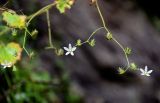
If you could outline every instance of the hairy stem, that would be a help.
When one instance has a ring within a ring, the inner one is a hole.
[[[87,40],[81,43],[81,45],[82,45],[89,42],[90,40],[99,30],[104,29],[104,27],[100,27],[98,28],[92,32],[92,33]],[[77,46],[76,44],[75,46]]]
[[[52,8],[52,7],[56,5],[55,1],[54,3],[48,5],[39,10],[35,13],[27,17],[28,20],[27,25],[28,26],[31,21],[37,16],[46,12],[46,10],[48,10]]]
[[[129,61],[128,56],[125,51],[124,47],[114,38],[113,37],[113,41],[116,42],[123,51],[124,52],[127,63],[127,67],[125,71],[127,71],[130,66],[130,62]]]
[[[90,35],[90,37],[86,40],[89,41],[95,34],[96,33],[100,30],[104,28],[105,27],[101,27],[97,29]]]
[[[100,9],[98,2],[98,0],[96,0],[96,6],[101,19],[103,24],[103,27],[107,30],[105,31],[110,32],[106,25],[104,18]]]
[[[49,43],[49,47],[45,48],[48,49],[56,49],[53,45],[52,39],[51,26],[50,17],[48,9],[46,12],[47,21],[48,29]]]
[[[44,13],[50,9],[57,4],[56,3],[56,2],[53,3],[48,5],[39,10],[35,13],[27,17],[28,22],[27,23],[25,29],[25,34],[23,40],[23,48],[27,54],[27,55],[31,56],[30,55],[26,48],[25,47],[26,42],[27,34],[28,33],[32,36],[30,32],[29,32],[27,28],[32,20],[39,15]],[[53,40],[50,40],[50,45],[52,41]],[[50,32],[49,35],[51,34]],[[48,21],[48,20],[47,19],[47,21]],[[50,22],[50,21],[49,20],[49,22]],[[49,31],[50,31],[50,30],[49,29]],[[49,38],[50,38],[50,37],[49,36]]]
[[[30,55],[26,48],[25,48],[27,36],[27,31],[25,29],[25,32],[23,40],[23,48],[27,54],[29,57]]]
[[[127,63],[127,68],[124,70],[127,71],[130,66],[130,62],[129,61],[128,56],[125,51],[125,48],[112,36],[113,41],[123,50]],[[98,3],[98,0],[96,0],[96,6],[101,19],[103,24],[103,26],[107,32],[107,33],[111,33],[107,27],[103,16]]]

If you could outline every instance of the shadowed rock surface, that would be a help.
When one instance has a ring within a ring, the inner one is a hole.
[[[42,59],[42,64],[39,66],[42,68],[46,68],[50,71],[52,75],[56,75],[58,70],[56,62],[60,61],[64,64],[64,68],[69,72],[71,80],[71,84],[81,96],[85,99],[85,103],[160,103],[160,86],[159,88],[160,72],[159,68],[160,62],[160,47],[159,49],[160,41],[160,34],[153,26],[144,12],[134,3],[128,0],[123,1],[121,0],[99,0],[99,4],[107,24],[114,36],[121,43],[125,46],[129,47],[133,49],[132,55],[130,57],[130,61],[136,63],[139,67],[143,67],[147,64],[150,69],[153,69],[154,71],[151,77],[146,77],[140,76],[140,72],[128,72],[124,75],[119,75],[116,68],[119,66],[125,66],[126,62],[124,58],[123,54],[121,50],[115,43],[111,41],[107,41],[104,37],[105,33],[103,30],[97,33],[95,37],[96,41],[96,46],[92,48],[87,45],[85,45],[77,49],[74,57],[69,56],[57,57],[54,55],[53,51],[45,51],[41,48],[44,48],[47,44],[47,27],[46,23],[45,16],[42,16],[37,19],[40,21],[37,25],[39,29],[40,33],[37,42],[34,46],[41,50],[40,54]],[[61,15],[56,9],[52,9],[51,13],[51,17],[53,34],[53,38],[60,39],[62,40],[61,47],[66,46],[70,43],[74,44],[78,38],[83,40],[87,39],[90,35],[96,28],[101,27],[102,24],[95,6],[90,6],[88,0],[77,0],[76,3],[71,10],[66,13]],[[53,1],[43,1],[35,0],[35,4],[41,7],[48,4]],[[18,8],[27,8],[28,6],[24,4]],[[26,1],[22,0],[19,2],[30,2],[31,0]],[[27,11],[31,11],[29,7]]]

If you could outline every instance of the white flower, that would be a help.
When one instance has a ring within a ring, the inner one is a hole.
[[[74,53],[73,53],[76,49],[76,47],[74,45],[73,48],[71,44],[70,43],[68,49],[67,47],[63,47],[65,48],[63,49],[67,51],[65,55],[72,54],[70,55],[74,56]]]
[[[10,62],[5,61],[0,64],[2,65],[4,69],[8,67],[12,67],[12,63]]]
[[[146,76],[150,76],[150,75],[153,71],[154,70],[149,70],[148,72],[148,67],[146,66],[145,65],[145,69],[140,68],[141,74],[142,75]]]

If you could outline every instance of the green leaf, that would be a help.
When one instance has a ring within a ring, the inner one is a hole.
[[[112,40],[113,37],[111,33],[109,32],[108,32],[105,37],[106,37],[107,40]]]
[[[57,57],[58,56],[60,56],[64,54],[64,50],[63,49],[60,49],[56,50]]]
[[[95,46],[96,41],[94,40],[96,39],[93,39],[89,42],[90,46],[94,47],[92,46]]]
[[[12,36],[16,36],[17,35],[17,31],[18,30],[14,29],[12,31]]]
[[[65,13],[66,10],[72,8],[70,7],[74,4],[74,0],[56,0],[56,4],[57,3],[56,7],[60,12],[61,13]]]
[[[133,70],[137,70],[137,65],[135,63],[131,63],[130,66],[131,69]]]
[[[35,73],[31,73],[31,80],[36,81],[44,81],[42,82],[46,81],[46,82],[51,80],[50,75],[47,74],[49,73],[44,71],[42,72],[38,71],[40,72]]]
[[[2,26],[0,23],[0,36],[6,34],[10,31],[10,28],[7,26]]]
[[[81,46],[82,44],[80,43],[82,43],[80,39],[78,39],[76,43],[77,46]]]
[[[15,13],[7,11],[6,11],[2,13],[3,19],[7,24],[8,26],[14,28],[23,29],[26,25],[26,16],[22,15],[18,15]]]
[[[32,51],[29,55],[30,58],[33,58],[35,55],[36,54]]]
[[[123,68],[119,67],[118,70],[119,74],[124,74],[125,72],[125,70]]]
[[[125,47],[125,53],[128,55],[132,54],[131,53],[131,49],[127,47],[126,49]]]
[[[22,49],[19,44],[15,43],[11,42],[13,43],[9,43],[6,47],[5,45],[0,45],[0,63],[3,67],[4,65],[4,68],[13,66],[19,59],[20,61]]]
[[[20,101],[25,100],[28,98],[26,93],[22,92],[14,94],[14,97],[16,101]]]
[[[34,40],[36,38],[38,34],[38,30],[34,29],[36,30],[33,30],[30,34]]]
[[[13,70],[11,71],[17,71],[17,70],[16,66],[13,66]]]

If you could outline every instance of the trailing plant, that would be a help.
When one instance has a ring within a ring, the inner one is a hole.
[[[12,36],[21,35],[17,33],[20,31],[23,32],[23,44],[12,42],[13,41],[7,42],[1,39],[0,44],[0,63],[3,68],[12,67],[14,67],[18,60],[21,60],[21,56],[22,50],[26,52],[29,57],[32,58],[33,54],[33,52],[29,52],[26,47],[27,37],[27,35],[31,37],[32,37],[38,33],[38,32],[36,29],[32,31],[29,31],[28,28],[31,23],[33,19],[42,14],[45,14],[47,19],[48,29],[49,45],[45,48],[48,49],[53,49],[58,56],[60,56],[64,54],[64,49],[65,50],[67,51],[66,54],[67,55],[71,54],[73,56],[76,49],[86,44],[88,44],[93,47],[96,45],[96,39],[93,37],[97,34],[96,33],[103,29],[104,30],[105,30],[104,36],[106,39],[106,40],[115,42],[120,48],[123,51],[125,59],[126,59],[126,65],[123,67],[119,67],[118,70],[120,74],[124,74],[127,70],[139,70],[135,63],[130,63],[129,58],[130,53],[131,55],[132,50],[128,47],[124,47],[116,38],[108,28],[106,24],[102,13],[100,9],[100,7],[98,3],[98,0],[91,0],[91,4],[96,6],[98,12],[101,20],[102,21],[102,25],[91,33],[91,35],[84,41],[83,41],[80,39],[78,39],[73,47],[71,46],[73,45],[69,44],[69,48],[66,47],[65,46],[63,51],[63,48],[58,48],[53,44],[52,37],[51,26],[50,15],[49,10],[54,7],[56,7],[59,11],[61,13],[65,13],[69,8],[70,10],[72,6],[75,2],[75,0],[55,0],[54,2],[42,8],[36,12],[28,16],[23,14],[24,15],[17,14],[16,11],[10,9],[3,6],[0,8],[1,16],[2,21],[5,22],[5,26],[2,22],[1,24],[1,28],[3,27],[0,32],[0,36],[3,36],[7,31],[11,31]]]
[[[36,29],[31,32],[28,29],[29,26],[32,20],[36,17],[44,13],[45,13],[47,18],[48,29],[49,45],[45,48],[48,49],[53,49],[58,56],[65,54],[62,48],[58,48],[53,44],[52,37],[51,29],[50,20],[49,10],[53,7],[56,7],[59,11],[60,13],[64,13],[67,11],[65,10],[71,9],[72,5],[74,4],[75,0],[55,0],[54,2],[42,8],[36,12],[28,16],[24,15],[20,15],[18,14],[13,10],[3,7],[0,8],[1,12],[2,20],[7,24],[2,26],[8,29],[6,30],[11,30],[13,36],[18,35],[17,32],[18,31],[24,31],[24,35],[22,47],[21,49],[20,45],[22,44],[12,42],[7,44],[2,41],[1,40],[0,49],[1,47],[0,56],[0,63],[3,67],[4,68],[9,67],[13,67],[16,63],[21,58],[22,48],[27,54],[30,58],[33,56],[33,52],[28,52],[27,48],[25,47],[28,33],[32,38],[38,32]],[[91,4],[96,6],[98,12],[101,20],[102,22],[102,26],[98,28],[94,31],[92,33],[85,41],[83,41],[80,39],[77,40],[76,44],[72,47],[70,43],[69,46],[70,47],[64,47],[64,50],[67,50],[66,55],[71,54],[73,57],[74,53],[73,53],[76,49],[76,48],[81,46],[85,44],[88,44],[93,47],[96,43],[96,41],[94,37],[98,31],[103,30],[101,29],[105,30],[104,36],[106,39],[107,40],[115,42],[122,50],[124,54],[124,56],[126,60],[126,66],[122,67],[119,67],[118,70],[120,74],[124,74],[128,69],[134,70],[139,70],[136,66],[136,64],[134,63],[130,63],[129,58],[128,58],[131,53],[132,50],[128,47],[124,47],[116,38],[108,28],[106,24],[102,13],[99,6],[98,1],[99,0],[91,0]],[[3,30],[0,32],[2,36],[4,31],[5,30]],[[133,68],[134,65],[134,69]]]

